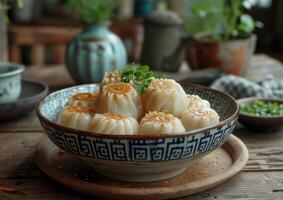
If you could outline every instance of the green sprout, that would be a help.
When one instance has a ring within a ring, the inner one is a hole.
[[[155,72],[150,71],[148,66],[137,66],[133,64],[131,64],[122,70],[122,82],[127,83],[131,83],[139,93],[143,93],[148,87],[150,83],[156,76],[154,73]]]

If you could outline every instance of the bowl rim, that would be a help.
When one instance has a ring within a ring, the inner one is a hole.
[[[211,129],[215,129],[224,125],[235,119],[239,116],[239,105],[234,98],[230,95],[224,92],[218,91],[211,88],[207,87],[197,84],[190,83],[184,84],[182,84],[182,87],[187,87],[189,86],[207,90],[210,90],[222,95],[226,96],[234,102],[236,106],[236,110],[231,116],[217,124],[208,126],[204,128],[197,129],[192,131],[188,131],[176,134],[171,134],[145,135],[120,135],[108,134],[94,133],[87,131],[80,130],[63,126],[56,123],[46,118],[40,111],[40,109],[43,105],[45,100],[51,96],[71,89],[74,88],[93,85],[94,86],[99,87],[99,84],[92,83],[90,84],[83,84],[70,87],[59,90],[56,91],[51,93],[45,97],[36,105],[35,110],[36,113],[40,121],[44,121],[44,123],[62,130],[79,135],[86,136],[101,138],[118,139],[122,139],[145,140],[152,140],[170,138],[182,138],[184,137],[196,135],[203,132]]]
[[[24,65],[15,63],[7,62],[0,62],[0,68],[7,67],[13,67],[13,70],[8,72],[2,73],[0,73],[0,78],[1,78],[17,75],[23,72],[25,69]]]
[[[272,98],[256,97],[247,97],[236,100],[236,101],[239,105],[239,108],[241,103],[244,104],[255,100],[259,100],[267,102],[276,102],[282,104],[283,104],[283,100],[278,98]],[[251,118],[258,119],[264,119],[268,120],[275,119],[279,119],[283,118],[283,115],[266,116],[259,116],[246,113],[245,113],[240,110],[239,111],[239,115],[240,115]]]
[[[40,100],[47,95],[49,90],[49,86],[46,84],[42,82],[32,80],[24,78],[22,80],[21,78],[22,89],[21,93],[23,92],[25,88],[22,86],[25,84],[31,84],[36,85],[41,87],[41,90],[37,93],[33,95],[28,96],[23,98],[19,97],[19,98],[13,101],[4,103],[0,103],[0,106],[13,106],[17,104],[25,103],[26,102],[30,102],[34,100],[38,101],[38,99]],[[1,107],[0,110],[1,112]]]

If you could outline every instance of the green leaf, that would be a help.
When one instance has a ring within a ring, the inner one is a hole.
[[[258,23],[254,21],[252,17],[247,14],[243,13],[245,9],[250,9],[253,5],[253,3],[247,0],[196,0],[191,4],[187,4],[189,5],[187,9],[188,11],[186,16],[183,17],[185,18],[184,22],[186,30],[189,35],[194,35],[200,32],[212,32],[217,33],[222,32],[219,35],[220,40],[228,40],[232,38],[238,37],[240,32],[244,32],[249,33],[253,32],[255,28],[262,27],[262,23]],[[215,36],[212,37],[215,38]]]
[[[264,26],[264,24],[260,21],[255,21],[255,27],[258,28],[263,28]]]
[[[109,20],[114,12],[113,12],[115,8],[121,0],[66,0],[65,9],[68,12],[74,15],[82,22],[88,24],[101,22]]]
[[[184,19],[185,28],[189,35],[193,35],[200,32],[216,32],[218,24],[221,20],[221,18],[223,14],[224,0],[196,0],[193,4],[189,4],[187,8],[188,12],[187,11],[187,16],[184,16],[185,20]]]
[[[0,15],[4,16],[3,17],[4,22],[8,24],[10,20],[9,19],[9,18],[6,13],[11,7],[13,2],[15,1],[16,2],[18,7],[21,8],[23,7],[23,0],[2,0],[2,1],[0,0]]]
[[[4,15],[4,23],[8,24],[10,21],[8,16],[6,15]]]
[[[122,70],[122,74],[121,79],[122,77],[122,82],[129,83],[131,83],[139,93],[143,93],[148,87],[151,81],[152,80],[156,77],[154,73],[151,71],[150,71],[148,66],[139,66],[132,64]]]
[[[19,8],[23,8],[24,4],[24,0],[17,0],[17,5]]]
[[[250,1],[245,0],[242,2],[242,6],[247,9],[251,9],[252,7],[252,5]]]
[[[238,28],[239,30],[244,32],[249,33],[253,32],[255,28],[255,23],[253,19],[250,15],[246,14],[242,14],[240,17],[240,22],[238,26]]]

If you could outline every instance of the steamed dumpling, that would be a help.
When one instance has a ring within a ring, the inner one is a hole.
[[[112,113],[105,113],[103,114],[96,114],[93,118],[90,123],[89,130],[91,132],[105,134],[128,135],[133,135],[138,133],[139,124],[138,124],[137,120],[131,117],[125,115]]]
[[[78,93],[74,95],[70,98],[66,104],[66,106],[74,106],[78,107],[89,108],[93,109],[93,107],[94,107],[97,95],[96,94],[88,93],[90,92],[87,92],[83,93]]]
[[[220,118],[217,112],[214,110],[210,108],[205,108],[207,109],[190,109],[183,112],[181,117],[181,121],[187,131],[189,131],[197,129],[202,128],[219,123],[219,120]]]
[[[142,105],[140,96],[131,84],[125,83],[112,83],[105,85],[101,90],[99,95],[97,107],[99,113],[107,113],[107,112],[120,114],[124,114],[132,117],[136,119],[140,119],[142,112]]]
[[[60,113],[57,121],[60,125],[80,130],[87,131],[89,126],[89,124],[94,114],[92,110],[88,108],[79,107],[75,106],[65,106]]]
[[[101,83],[101,87],[102,86],[112,83],[117,83],[121,82],[121,72],[117,70],[110,72],[106,72],[104,75],[104,77]]]
[[[181,122],[178,118],[173,116],[172,114],[168,114],[161,112],[149,112],[142,118],[140,123],[139,134],[144,135],[156,135],[165,134],[176,133],[176,134],[180,133],[185,132],[185,128],[183,126]]]
[[[203,109],[210,108],[210,103],[208,101],[201,98],[197,95],[187,95],[188,99],[188,104],[189,102],[188,108],[191,109]]]
[[[176,82],[175,80],[169,79],[155,79],[153,80],[152,80],[149,86],[145,92],[142,97],[145,109],[146,112],[151,111],[159,111],[172,114],[177,117],[180,117],[183,111],[187,109],[188,105],[188,101],[187,96],[181,85]]]

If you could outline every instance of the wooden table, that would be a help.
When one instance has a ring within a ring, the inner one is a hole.
[[[73,191],[62,186],[45,176],[38,168],[33,160],[35,151],[44,134],[34,113],[15,121],[4,123],[0,123],[0,187],[8,187],[10,191],[0,192],[0,199],[12,199],[19,200],[23,199],[28,200],[34,199],[49,200],[65,200],[96,199]],[[246,167],[237,175],[222,185],[210,190],[188,197],[181,198],[186,200],[213,199],[225,200],[230,199],[247,199],[251,200],[262,199],[272,199],[276,200],[283,199],[283,130],[272,133],[256,133],[239,126],[233,133],[244,141],[248,148],[250,153],[250,158]],[[278,78],[283,78],[283,64],[263,55],[253,57],[252,65],[247,72],[247,77],[254,80],[260,79],[267,73],[273,74]],[[25,76],[31,76],[36,73],[38,79],[53,82],[56,77],[66,80],[67,85],[73,83],[70,79],[61,77],[66,73],[63,68],[59,68],[59,72],[58,76],[52,76],[52,81],[44,76],[54,73],[47,70],[35,69],[27,72]]]

